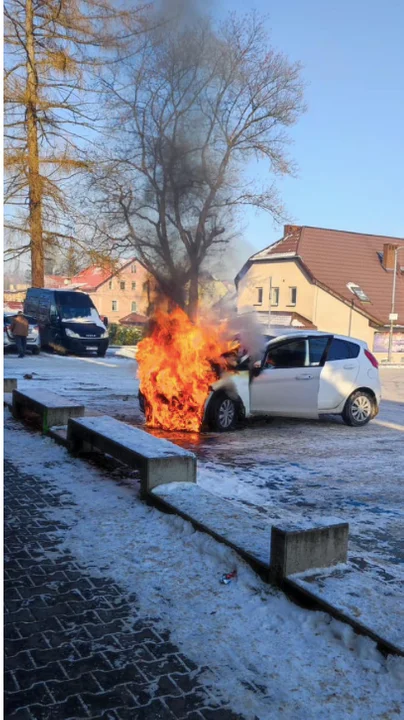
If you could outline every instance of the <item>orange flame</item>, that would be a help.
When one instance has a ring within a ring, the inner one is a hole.
[[[137,355],[140,390],[145,397],[146,425],[167,430],[182,430],[199,432],[203,418],[204,406],[211,384],[218,378],[212,364],[224,367],[226,363],[221,354],[229,350],[229,344],[224,338],[224,326],[205,325],[198,321],[193,323],[181,309],[176,309],[170,314],[160,311],[154,316],[152,333],[139,343]]]

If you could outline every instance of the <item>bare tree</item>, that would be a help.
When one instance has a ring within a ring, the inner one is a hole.
[[[113,250],[131,247],[167,294],[194,317],[198,306],[198,278],[202,264],[217,246],[228,241],[236,208],[248,205],[267,211],[277,221],[284,219],[284,212],[272,180],[263,187],[248,179],[247,166],[251,160],[264,160],[270,174],[289,174],[294,169],[286,154],[287,136],[284,129],[293,124],[303,110],[303,94],[299,64],[293,64],[271,47],[262,21],[254,14],[240,18],[233,14],[217,29],[207,19],[177,31],[152,32],[143,50],[106,83],[115,141],[114,152],[103,149],[92,190],[97,190],[97,232]]]
[[[83,151],[93,139],[95,130],[101,118],[97,109],[100,105],[95,78],[98,70],[114,51],[128,52],[131,43],[141,28],[141,9],[124,11],[122,4],[109,0],[5,0],[5,159],[6,181],[5,198],[8,208],[6,219],[7,256],[12,259],[30,251],[33,286],[42,286],[44,281],[44,262],[46,246],[79,240],[73,237],[73,224],[69,214],[69,199],[73,198],[78,175],[88,168],[88,160]]]

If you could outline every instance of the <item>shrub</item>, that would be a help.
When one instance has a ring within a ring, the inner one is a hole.
[[[143,338],[143,329],[137,326],[133,327],[126,327],[115,323],[109,325],[109,341],[111,345],[136,345]]]

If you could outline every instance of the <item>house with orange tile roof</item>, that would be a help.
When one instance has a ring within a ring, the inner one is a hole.
[[[404,245],[404,239],[313,227],[285,225],[283,237],[279,241],[250,257],[236,277],[237,299],[237,312],[241,314],[254,310],[263,327],[270,328],[311,328],[355,337],[365,340],[381,361],[387,358],[388,342],[393,286],[395,249]],[[394,333],[393,338],[393,360],[404,363],[404,250],[397,254],[398,261],[396,276]]]
[[[74,289],[83,291],[90,295],[100,315],[108,318],[109,323],[119,323],[122,318],[134,313],[143,316],[149,315],[157,294],[156,283],[142,264],[135,258],[123,261],[118,267],[108,266],[90,266],[71,279],[70,284]]]

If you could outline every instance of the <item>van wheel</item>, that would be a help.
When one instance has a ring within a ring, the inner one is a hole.
[[[36,347],[32,348],[32,354],[35,355],[39,355],[40,351],[40,349]]]
[[[375,402],[370,393],[363,390],[358,390],[352,394],[346,403],[342,416],[345,423],[350,426],[359,427],[366,425],[375,415]]]
[[[104,348],[99,348],[97,351],[97,356],[100,357],[105,357],[106,353],[107,350]]]
[[[238,410],[236,402],[223,393],[219,393],[211,399],[209,410],[209,425],[211,429],[220,432],[225,432],[234,429],[237,423],[238,417]]]

